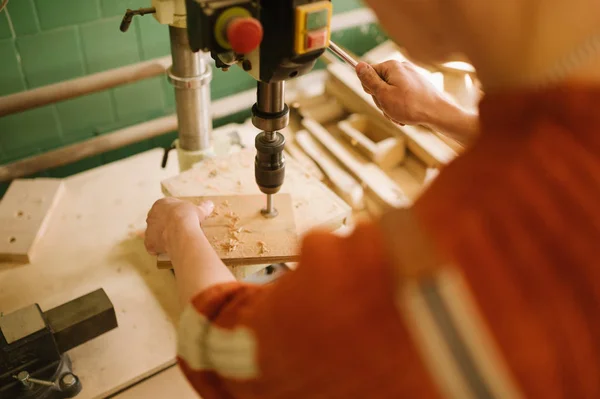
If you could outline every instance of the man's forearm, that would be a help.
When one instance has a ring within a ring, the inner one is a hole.
[[[168,251],[175,271],[180,299],[183,305],[187,304],[193,297],[214,285],[236,281],[234,276],[223,263],[214,250],[203,232],[198,228],[183,227],[172,233],[169,239],[169,246]]]
[[[469,146],[479,135],[479,115],[475,112],[471,112],[463,109],[449,100],[443,99],[434,111],[433,109],[429,117],[428,127],[455,140],[465,146]]]

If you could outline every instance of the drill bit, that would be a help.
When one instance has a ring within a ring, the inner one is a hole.
[[[267,218],[274,218],[278,216],[278,211],[275,209],[273,201],[273,195],[271,194],[267,194],[266,197],[266,208],[261,211],[262,215]]]

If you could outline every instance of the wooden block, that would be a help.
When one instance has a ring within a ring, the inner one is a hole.
[[[298,144],[321,168],[333,186],[335,192],[355,210],[360,210],[364,208],[364,191],[361,185],[349,174],[339,166],[329,156],[310,135],[307,131],[301,131],[296,133],[295,138]]]
[[[312,135],[320,143],[354,176],[359,180],[368,191],[372,195],[382,203],[388,207],[396,208],[409,206],[411,202],[406,196],[400,187],[375,165],[371,163],[364,164],[359,161],[350,153],[323,126],[308,118],[304,118],[302,124]]]
[[[254,165],[255,149],[248,149],[240,152],[221,157],[206,160],[196,165],[195,168],[162,182],[163,193],[168,196],[185,197],[229,195],[244,195],[261,194],[256,184],[254,174]],[[290,194],[292,198],[296,225],[299,235],[313,228],[317,227],[333,231],[344,225],[351,216],[352,210],[347,204],[328,188],[308,173],[293,159],[287,159],[286,164],[286,177],[281,192]]]
[[[59,201],[63,191],[63,181],[55,179],[33,179],[31,180],[15,180],[11,185],[0,203],[0,261],[30,263],[34,257],[35,246],[43,235],[49,222],[53,210]]]
[[[451,148],[433,132],[423,127],[417,126],[399,126],[389,121],[377,107],[371,96],[364,92],[360,81],[354,72],[344,65],[332,64],[327,67],[331,78],[326,84],[327,92],[335,96],[349,111],[356,113],[364,113],[382,122],[406,138],[408,149],[420,158],[431,167],[439,167],[446,164],[456,157],[456,152]]]
[[[371,119],[364,115],[354,114],[345,121],[338,122],[338,126],[346,139],[364,155],[371,160],[385,171],[389,170],[398,165],[404,160],[406,149],[404,139],[396,135],[392,132],[386,126]]]
[[[259,265],[276,263],[293,262],[298,260],[298,235],[296,229],[292,200],[290,194],[278,194],[274,196],[275,207],[279,213],[277,217],[271,219],[263,217],[260,211],[265,206],[265,195],[210,196],[189,198],[181,198],[199,205],[202,201],[211,200],[215,205],[215,212],[201,224],[207,238],[225,265],[232,267],[236,266]],[[160,268],[171,267],[169,262],[163,257],[159,263]]]

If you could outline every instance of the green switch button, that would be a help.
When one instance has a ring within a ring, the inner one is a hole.
[[[311,31],[323,28],[328,26],[328,22],[329,12],[327,9],[323,9],[323,10],[312,12],[307,15],[307,30]]]

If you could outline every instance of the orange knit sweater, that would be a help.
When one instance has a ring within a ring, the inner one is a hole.
[[[524,395],[533,398],[600,398],[600,261],[596,251],[600,245],[600,89],[561,88],[535,93],[510,93],[486,96],[481,105],[482,138],[470,151],[448,166],[415,206],[416,215],[442,252],[459,266],[507,365]],[[283,399],[326,398],[436,398],[441,396],[394,304],[394,289],[391,266],[384,249],[382,234],[374,223],[360,226],[350,237],[341,238],[325,233],[311,233],[304,241],[299,269],[270,286],[256,287],[238,283],[214,287],[196,297],[181,319],[179,362],[186,375],[204,399],[229,398]]]

